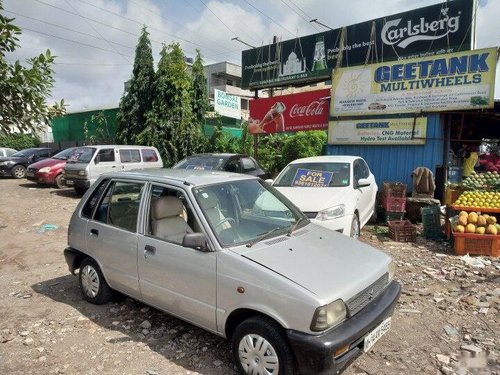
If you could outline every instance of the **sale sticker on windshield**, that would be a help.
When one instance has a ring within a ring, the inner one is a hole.
[[[294,178],[292,182],[292,186],[309,187],[328,187],[332,178],[333,174],[332,172],[320,171],[298,168]]]

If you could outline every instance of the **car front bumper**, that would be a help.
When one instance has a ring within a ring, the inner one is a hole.
[[[311,222],[331,230],[333,230],[346,235],[350,237],[352,222],[354,215],[346,215],[341,217],[329,220],[320,220],[312,218]]]
[[[12,170],[12,166],[8,165],[0,165],[0,176],[11,176]]]
[[[33,175],[29,174],[29,170],[26,175],[26,178],[31,181],[34,182],[42,184],[51,185],[55,184],[55,178],[52,174],[36,172]]]
[[[65,177],[65,182],[66,186],[71,187],[81,188],[88,189],[92,183],[91,182],[91,181],[84,179],[78,179],[71,177]]]
[[[333,329],[317,336],[293,330],[287,330],[287,336],[298,363],[301,374],[339,374],[363,352],[364,338],[383,321],[392,315],[396,304],[401,292],[401,287],[396,281],[392,281],[380,295],[369,303],[354,316],[349,318]],[[333,353],[345,346],[349,345],[348,351],[336,358]]]

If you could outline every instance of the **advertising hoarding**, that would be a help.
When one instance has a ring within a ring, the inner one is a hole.
[[[342,48],[343,53],[342,66],[354,66],[381,61],[392,61],[404,58],[411,58],[470,50],[472,41],[473,0],[456,0],[449,2],[445,2],[352,25],[346,27],[344,33],[345,41]],[[342,28],[327,31],[248,50],[242,52],[242,88],[261,88],[293,83],[311,82],[329,79],[339,57]],[[376,31],[372,41],[372,30]]]
[[[494,92],[496,61],[496,48],[485,49],[393,62],[369,65],[361,67],[337,69],[333,76],[330,114],[334,117],[345,116],[355,116],[423,112],[437,112],[441,111],[492,108],[494,104]]]
[[[248,131],[253,134],[264,133],[289,132],[305,130],[316,130],[327,129],[328,125],[328,116],[330,89],[318,90],[295,94],[285,95],[251,100],[249,104],[250,110],[250,117],[248,127]]]
[[[240,97],[228,94],[225,92],[220,90],[214,89],[214,110],[221,115],[224,116],[237,119],[241,119],[241,99]]]
[[[426,133],[427,129],[427,117],[420,117],[416,118],[404,118],[365,120],[335,121],[331,121],[329,125],[328,136],[328,144],[347,144],[370,145],[393,145],[397,144],[412,145],[421,145],[425,144]]]

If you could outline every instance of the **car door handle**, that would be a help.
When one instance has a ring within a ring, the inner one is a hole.
[[[149,245],[145,245],[144,251],[144,255],[147,259],[148,254],[151,255],[155,255],[156,251],[156,248],[153,246]]]
[[[98,236],[99,235],[99,231],[96,229],[91,229],[90,232],[91,236],[92,235]]]

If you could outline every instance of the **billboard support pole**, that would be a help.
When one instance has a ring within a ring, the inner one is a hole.
[[[253,155],[254,159],[258,161],[258,134],[254,134],[253,141],[253,148],[254,146]],[[258,99],[258,89],[255,89],[254,92],[254,99]],[[247,130],[248,132],[248,128],[247,126]]]

